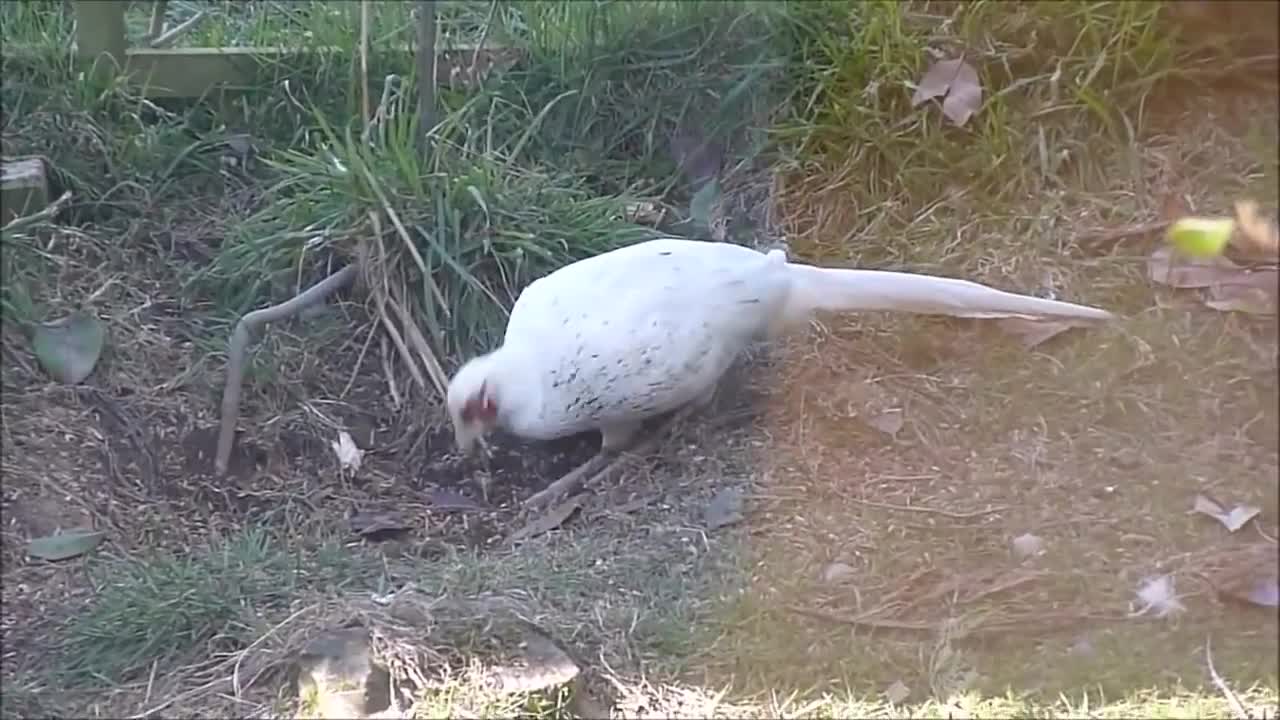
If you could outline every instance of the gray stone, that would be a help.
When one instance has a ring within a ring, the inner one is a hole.
[[[365,718],[384,710],[391,705],[389,672],[373,662],[369,634],[362,626],[332,631],[312,639],[298,656],[296,686],[299,699],[315,718]]]

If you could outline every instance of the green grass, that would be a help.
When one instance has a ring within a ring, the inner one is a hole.
[[[234,229],[206,279],[222,291],[224,305],[239,312],[264,301],[272,280],[306,266],[304,255],[386,256],[380,275],[404,283],[413,315],[428,329],[433,350],[443,355],[468,354],[492,345],[501,329],[504,310],[527,282],[567,262],[652,236],[655,231],[631,224],[625,208],[636,201],[689,202],[668,147],[677,128],[692,127],[701,137],[733,139],[768,111],[778,70],[774,12],[750,6],[670,3],[528,3],[509,6],[500,35],[526,49],[526,60],[478,90],[445,89],[440,93],[439,121],[425,153],[416,143],[420,132],[407,93],[390,92],[383,110],[393,118],[378,124],[368,140],[348,97],[345,111],[330,95],[323,109],[309,103],[291,147],[266,154],[274,182],[259,210]],[[394,211],[409,238],[383,217],[380,236],[370,225],[369,214]],[[406,67],[403,88],[412,87],[413,69]]]
[[[345,581],[351,572],[346,556],[320,553],[330,563],[316,568],[299,564],[287,549],[261,530],[249,530],[212,548],[193,548],[190,555],[155,553],[141,558],[99,561],[88,568],[97,590],[93,603],[69,622],[57,672],[69,685],[112,683],[141,680],[154,664],[197,663],[209,660],[192,652],[223,653],[242,649],[263,630],[254,623],[252,613],[275,613],[288,609],[290,600],[302,589]]]

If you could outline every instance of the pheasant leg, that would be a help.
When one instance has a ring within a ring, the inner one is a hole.
[[[539,509],[584,486],[592,484],[616,470],[630,457],[651,452],[671,429],[691,413],[705,406],[705,402],[696,401],[675,412],[657,428],[641,440],[634,442],[639,429],[639,424],[628,428],[610,428],[602,434],[602,449],[585,463],[554,482],[525,501],[525,507],[529,509]]]

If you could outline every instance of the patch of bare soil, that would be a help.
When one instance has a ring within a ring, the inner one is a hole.
[[[446,547],[488,547],[508,533],[519,501],[596,453],[598,438],[585,435],[551,443],[530,443],[497,436],[488,463],[455,454],[452,433],[433,404],[412,396],[403,408],[392,408],[381,369],[368,362],[357,372],[360,344],[351,335],[363,314],[354,305],[334,305],[317,321],[272,326],[255,346],[257,374],[248,382],[233,460],[227,477],[214,476],[212,460],[223,377],[221,359],[207,350],[226,341],[204,323],[207,309],[199,298],[183,297],[182,278],[191,271],[178,247],[143,237],[97,239],[91,226],[77,230],[59,277],[49,278],[51,316],[70,310],[86,297],[95,297],[93,309],[108,327],[108,350],[85,384],[71,389],[54,384],[38,367],[26,339],[14,328],[6,328],[0,399],[3,440],[3,670],[6,686],[53,663],[66,620],[92,602],[93,581],[85,575],[86,564],[107,556],[142,558],[158,551],[184,554],[252,526],[265,527],[302,551],[330,540],[360,544],[359,517],[391,511],[402,521],[392,535],[412,553],[437,553]],[[95,558],[50,563],[26,556],[27,541],[63,530],[89,527],[108,532]],[[363,467],[354,477],[344,476],[330,444],[347,429],[366,451]]]
[[[271,326],[255,341],[232,462],[225,478],[212,469],[223,375],[221,326],[209,324],[207,300],[185,294],[181,281],[205,262],[164,237],[199,237],[216,244],[216,228],[199,228],[156,227],[152,243],[144,225],[123,239],[91,226],[76,229],[59,276],[51,278],[50,316],[56,317],[94,296],[92,308],[108,327],[108,350],[90,378],[78,388],[58,386],[42,372],[21,332],[6,332],[0,379],[0,429],[3,433],[3,673],[5,688],[46,685],[42,674],[59,666],[69,620],[93,606],[104,579],[96,573],[113,559],[145,560],[157,553],[196,557],[247,528],[262,528],[298,557],[336,541],[360,568],[394,582],[413,582],[425,563],[456,551],[511,549],[501,541],[527,519],[519,515],[521,501],[594,455],[600,441],[592,433],[551,442],[525,442],[502,434],[490,438],[490,457],[460,457],[439,407],[414,395],[399,409],[392,404],[380,363],[361,359],[361,310],[341,297],[316,317]],[[649,511],[666,518],[642,534],[672,573],[685,566],[676,559],[698,532],[685,526],[701,520],[698,505],[717,485],[687,474],[672,486],[660,479],[688,471],[688,462],[664,455],[634,469],[617,484],[594,489],[572,526],[588,533],[591,522],[646,524]],[[91,555],[52,564],[26,555],[28,540],[73,528],[104,529],[107,539]],[[117,689],[113,700],[80,694],[23,694],[23,703],[39,697],[31,712],[108,707],[138,712],[147,687]],[[728,379],[716,402],[717,433],[733,433],[749,424],[754,391],[736,375]],[[343,473],[330,443],[345,429],[365,452],[359,473]],[[567,635],[583,620],[577,615],[549,620]],[[154,679],[178,693],[190,677]],[[705,469],[715,448],[689,461]],[[642,581],[627,574],[632,557],[621,564],[625,584]],[[301,637],[330,630],[310,622]],[[403,372],[396,380],[402,391],[412,384]],[[610,603],[589,601],[597,615]],[[677,510],[684,492],[693,506]],[[610,557],[584,559],[590,568]],[[636,624],[634,610],[619,622]]]

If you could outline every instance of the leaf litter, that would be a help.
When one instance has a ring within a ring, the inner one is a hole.
[[[91,313],[80,311],[58,320],[36,326],[32,340],[33,350],[41,366],[58,381],[70,385],[79,384],[91,374],[99,359],[105,342],[105,330],[103,324]]]
[[[1260,217],[1256,202],[1245,200],[1236,203],[1236,218],[1182,218],[1192,220],[1227,222],[1232,226],[1229,243],[1243,260],[1272,263],[1271,267],[1250,267],[1240,264],[1217,252],[1200,256],[1189,255],[1178,250],[1171,232],[1170,243],[1157,249],[1148,260],[1148,275],[1153,282],[1181,289],[1204,289],[1202,301],[1205,306],[1223,312],[1241,312],[1254,315],[1275,316],[1280,308],[1280,272],[1274,264],[1280,261],[1280,231],[1274,223]]]
[[[28,543],[28,552],[31,556],[52,561],[68,559],[84,554],[96,547],[105,537],[105,533],[101,531],[87,530],[74,530],[33,539]]]
[[[961,57],[937,61],[926,72],[917,85],[912,98],[912,107],[918,106],[922,103],[935,98],[945,96],[942,105],[942,113],[957,126],[963,126],[981,108],[983,92],[980,79],[976,70]]]
[[[873,416],[866,419],[866,423],[875,429],[891,437],[896,437],[901,430],[904,424],[903,412],[900,410],[890,410]]]
[[[853,576],[856,572],[855,568],[845,563],[839,562],[833,562],[824,567],[821,573],[821,580],[825,583],[838,583]]]
[[[711,498],[704,510],[704,521],[708,530],[713,530],[739,522],[743,517],[741,511],[743,503],[743,494],[741,489],[731,487],[722,489]]]
[[[538,515],[525,525],[515,531],[509,538],[509,542],[516,543],[555,530],[565,523],[582,505],[584,501],[584,495],[574,495],[563,502]]]
[[[345,430],[340,432],[337,440],[331,441],[331,445],[339,461],[342,470],[354,472],[359,470],[364,452],[358,447],[349,433]]]
[[[889,703],[893,705],[901,704],[910,696],[911,691],[901,680],[897,680],[886,689],[884,694]]]
[[[1235,533],[1261,512],[1261,508],[1244,505],[1237,506],[1228,511],[1220,504],[1202,495],[1196,495],[1192,511],[1204,514],[1217,520],[1230,532]]]
[[[1198,574],[1208,579],[1220,598],[1232,600],[1259,607],[1272,608],[1280,607],[1280,553],[1274,541],[1234,546],[1228,549],[1212,551],[1199,558],[1196,564]]]

